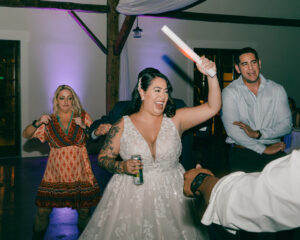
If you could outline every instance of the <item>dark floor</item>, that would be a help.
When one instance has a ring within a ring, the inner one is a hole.
[[[7,159],[0,159],[0,240],[30,240],[32,237],[32,229],[36,212],[35,199],[37,189],[43,175],[47,160],[47,157],[42,157],[38,158],[27,158],[17,159],[13,158]],[[222,176],[228,173],[228,165],[227,157],[228,147],[224,143],[224,138],[221,136],[218,137],[200,138],[194,140],[193,149],[193,163],[200,162],[202,166],[210,169],[218,176]],[[50,224],[47,230],[45,240],[75,240],[78,238],[77,221],[77,211],[67,208],[54,209],[50,217]],[[99,183],[101,190],[103,191],[111,175],[110,173],[98,167],[96,154],[92,154],[90,157],[94,173]],[[292,240],[300,239],[299,234]],[[94,152],[89,148],[90,152]]]
[[[36,212],[35,199],[37,189],[43,175],[47,160],[47,157],[40,157],[38,158],[19,158],[0,159],[0,240],[28,240],[32,238],[32,230]],[[64,240],[74,240],[78,238],[77,221],[77,211],[67,208],[54,209],[50,216],[50,224],[46,233],[45,240],[59,239]],[[215,150],[210,147],[223,149],[223,140],[219,141],[215,141],[212,139],[205,139],[200,138],[194,142],[194,162],[200,162],[203,166],[208,167],[218,172],[224,173],[226,162],[224,158],[223,150],[215,152]],[[102,191],[105,187],[111,175],[110,173],[98,167],[96,159],[96,154],[99,150],[99,143],[89,143],[87,147],[89,152],[93,170]],[[26,150],[30,151],[27,145],[31,144],[47,151],[47,146],[41,146],[37,143],[29,143],[25,145]]]
[[[32,229],[36,212],[35,199],[37,189],[43,175],[47,159],[45,156],[40,158],[32,158],[12,159],[0,160],[0,240],[28,240],[32,238]],[[46,233],[45,240],[52,240],[56,239],[67,240],[75,240],[78,238],[77,221],[77,212],[69,208],[62,208],[58,209],[54,209],[50,216],[50,224]],[[96,155],[90,156],[92,164],[93,170],[102,190],[103,190],[110,176],[110,174],[97,166],[96,159]]]

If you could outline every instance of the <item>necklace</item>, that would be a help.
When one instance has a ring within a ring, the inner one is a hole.
[[[67,129],[64,129],[64,128],[60,120],[60,118],[58,114],[57,117],[59,124],[61,128],[65,133],[66,134],[68,134],[69,127],[71,123],[73,116],[73,110],[68,124]]]

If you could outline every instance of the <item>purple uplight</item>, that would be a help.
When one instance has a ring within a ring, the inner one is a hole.
[[[74,46],[63,44],[55,44],[51,43],[43,48],[44,53],[41,54],[41,56],[45,56],[42,60],[43,72],[43,76],[47,91],[50,95],[50,99],[49,105],[52,110],[52,98],[55,91],[58,86],[64,84],[71,86],[75,91],[81,99],[85,95],[86,88],[86,84],[85,80],[89,75],[89,67],[86,65],[89,65],[91,60],[85,50],[78,47],[74,52]]]

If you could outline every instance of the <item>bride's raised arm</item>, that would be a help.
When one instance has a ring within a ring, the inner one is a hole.
[[[198,106],[179,109],[176,111],[176,115],[172,118],[177,127],[180,133],[182,133],[186,130],[191,128],[211,118],[218,113],[221,107],[221,92],[217,76],[210,77],[204,69],[214,69],[216,72],[216,67],[215,63],[204,57],[201,57],[202,61],[202,65],[197,65],[198,70],[203,74],[207,76],[209,89],[208,96],[208,102]]]

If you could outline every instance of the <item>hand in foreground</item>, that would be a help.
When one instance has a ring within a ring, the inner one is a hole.
[[[130,160],[127,160],[122,162],[122,166],[124,173],[130,175],[134,175],[138,173],[139,171],[139,169],[143,169],[142,162],[138,160],[128,159]]]
[[[95,133],[96,136],[105,135],[107,134],[110,129],[112,125],[108,123],[104,123],[106,124],[100,124],[97,129],[96,129],[94,133]]]
[[[258,131],[256,131],[251,128],[247,125],[242,122],[238,121],[233,122],[233,125],[237,125],[238,126],[251,138],[257,138],[259,135]]]
[[[193,197],[195,196],[193,192],[191,190],[191,184],[195,177],[200,173],[205,173],[214,176],[214,175],[210,170],[202,168],[198,166],[199,167],[190,170],[184,173],[184,187],[183,191],[185,195],[189,197]]]
[[[274,154],[280,151],[284,151],[284,150],[286,146],[284,142],[278,142],[276,143],[275,143],[266,147],[263,153],[266,154],[270,154],[268,155]]]

